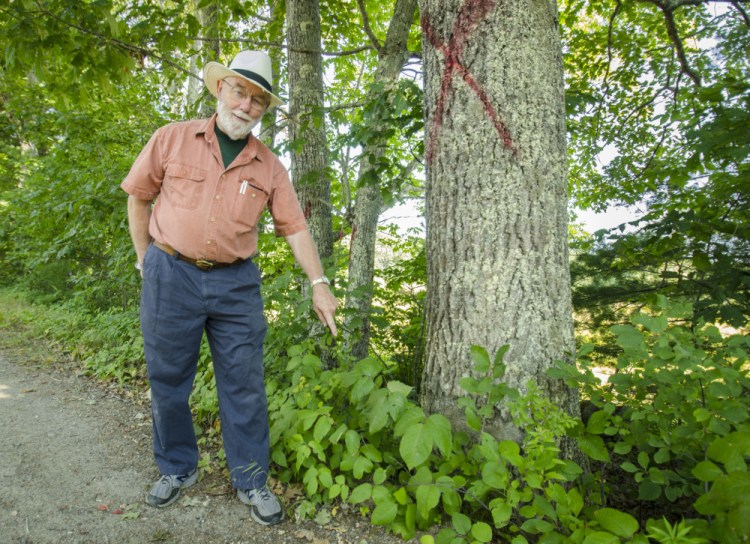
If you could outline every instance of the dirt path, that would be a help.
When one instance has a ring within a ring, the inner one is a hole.
[[[121,398],[102,385],[59,365],[29,361],[36,358],[29,348],[25,350],[0,348],[0,543],[191,543],[233,543],[390,544],[402,541],[351,516],[338,516],[323,528],[311,522],[299,523],[288,520],[273,528],[260,527],[251,520],[247,508],[236,499],[217,471],[186,491],[175,505],[161,511],[148,507],[143,500],[150,483],[157,475],[151,456],[150,415],[144,404]]]

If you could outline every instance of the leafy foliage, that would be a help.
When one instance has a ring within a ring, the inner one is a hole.
[[[624,318],[655,292],[694,303],[694,320],[722,321],[738,326],[748,319],[748,204],[750,141],[747,129],[750,99],[748,46],[750,42],[750,27],[744,8],[716,3],[622,2],[604,3],[566,2],[561,16],[566,47],[570,143],[570,184],[575,203],[580,207],[603,210],[612,205],[637,205],[645,211],[638,220],[606,233],[598,233],[593,245],[581,244],[572,268],[577,309],[581,310],[581,329],[599,329]],[[670,33],[668,19],[676,25]]]
[[[317,339],[311,337],[268,360],[267,379],[273,462],[277,479],[286,483],[301,482],[306,497],[296,505],[297,516],[326,518],[321,513],[345,504],[408,539],[419,533],[422,544],[483,542],[636,543],[740,543],[750,536],[747,524],[747,463],[750,457],[748,337],[723,335],[713,326],[684,327],[680,321],[692,309],[662,299],[659,306],[614,329],[619,347],[618,373],[603,387],[581,357],[585,372],[563,365],[553,374],[578,386],[594,407],[584,421],[574,419],[542,395],[532,382],[524,395],[503,383],[505,347],[493,356],[478,346],[472,349],[475,371],[461,383],[468,394],[462,401],[467,418],[457,427],[440,414],[426,414],[413,399],[413,388],[393,378],[397,365],[370,358],[355,362],[342,359],[337,368],[325,368],[317,354]],[[124,383],[139,383],[143,370],[133,315],[84,316],[60,306],[51,311],[5,312],[7,319],[23,319],[79,355],[92,373],[114,377]],[[204,354],[191,403],[209,437],[219,434],[210,362]],[[501,406],[524,433],[520,443],[493,437],[481,428]],[[586,473],[575,462],[561,458],[559,444],[565,436],[574,437],[590,462],[603,470]],[[645,519],[626,507],[635,501],[657,503],[667,518]],[[201,462],[211,471],[214,461],[204,455]],[[101,329],[108,330],[108,341],[101,344]],[[87,332],[71,337],[70,330]],[[637,498],[626,496],[629,488]]]
[[[300,517],[345,504],[407,538],[426,530],[421,542],[659,542],[663,543],[740,542],[748,540],[748,414],[747,336],[729,336],[710,323],[748,326],[749,132],[748,23],[739,5],[719,9],[706,3],[684,3],[672,13],[685,60],[664,23],[663,2],[569,0],[562,4],[561,19],[566,57],[571,192],[578,207],[604,209],[612,204],[640,204],[648,211],[633,224],[582,240],[573,265],[579,326],[596,342],[588,356],[595,362],[616,361],[616,375],[604,388],[591,373],[564,367],[557,375],[578,386],[594,408],[584,421],[571,420],[530,384],[525,395],[503,384],[503,357],[474,347],[475,375],[463,379],[465,421],[450,422],[439,414],[426,414],[418,405],[425,284],[424,241],[388,230],[379,245],[391,251],[376,279],[371,358],[352,362],[345,344],[311,332],[309,300],[288,249],[262,228],[260,258],[268,317],[267,370],[276,475],[284,482],[302,482],[306,498],[296,506]],[[275,38],[266,2],[96,2],[11,0],[0,7],[0,233],[1,283],[29,289],[38,305],[18,318],[80,359],[86,372],[131,388],[145,380],[136,308],[139,285],[125,222],[124,194],[117,188],[139,149],[158,125],[199,112],[203,91],[194,91],[201,61],[261,43],[283,56],[278,85],[284,95],[283,51]],[[387,148],[366,182],[378,184],[386,204],[421,195],[423,101],[417,57],[394,88],[370,87],[378,55],[364,34],[356,4],[324,3],[323,41],[330,154],[334,227],[341,239],[328,272],[343,294],[351,209],[357,197],[357,172],[371,159],[360,152],[378,125],[386,126]],[[220,431],[212,362],[204,343],[191,402],[206,444]],[[501,406],[524,432],[521,443],[498,439],[482,431]],[[382,42],[388,25],[390,4],[365,1],[373,35]],[[559,442],[572,435],[599,475],[560,458]],[[339,358],[339,368],[324,368],[319,359],[323,344]],[[286,150],[284,111],[278,116],[279,150]],[[659,511],[658,521],[637,513],[644,503]],[[414,25],[409,48],[418,53],[421,36]],[[0,325],[15,319],[3,310]],[[200,19],[210,5],[213,17]]]

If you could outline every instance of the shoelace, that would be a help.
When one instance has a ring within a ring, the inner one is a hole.
[[[267,487],[264,487],[259,490],[258,491],[258,495],[261,501],[265,501],[270,500],[270,493]]]

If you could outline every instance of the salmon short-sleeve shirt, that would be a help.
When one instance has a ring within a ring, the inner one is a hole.
[[[265,208],[269,209],[277,236],[288,236],[307,229],[306,220],[285,167],[269,149],[253,136],[228,168],[224,167],[218,142],[214,130],[216,119],[216,115],[208,119],[180,122],[159,128],[138,156],[121,186],[127,193],[143,200],[155,200],[149,224],[149,233],[153,239],[169,245],[188,257],[225,262],[248,258],[257,251],[258,237],[257,224]]]

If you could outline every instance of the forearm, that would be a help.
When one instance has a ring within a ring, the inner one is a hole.
[[[310,281],[317,279],[324,275],[323,269],[318,252],[311,235],[306,228],[305,230],[286,237],[286,239],[293,253],[296,260]]]
[[[308,230],[285,237],[298,263],[311,282],[322,277],[324,273],[317,249]],[[334,336],[338,333],[335,321],[335,312],[339,303],[331,292],[327,283],[321,282],[312,287],[312,302],[313,308],[321,322],[329,328]]]
[[[151,210],[151,201],[145,201],[131,195],[128,199],[128,217],[130,236],[137,255],[137,262],[141,264],[146,251],[150,242],[149,225]]]

